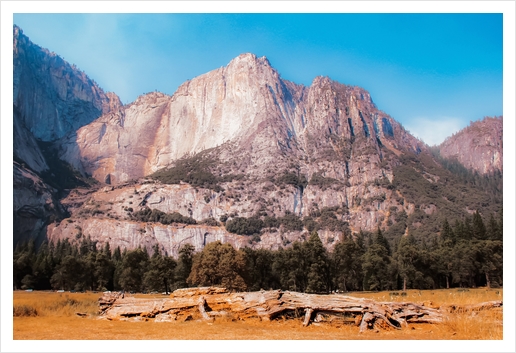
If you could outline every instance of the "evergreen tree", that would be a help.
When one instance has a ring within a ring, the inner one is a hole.
[[[445,278],[446,288],[450,288],[453,272],[454,252],[454,248],[457,238],[463,238],[463,225],[457,220],[455,224],[455,232],[450,226],[447,219],[445,219],[442,224],[439,238],[438,247],[434,249],[434,252],[437,263],[436,269],[439,274]]]
[[[457,243],[453,249],[452,256],[452,279],[453,283],[462,287],[471,287],[474,283],[473,279],[475,274],[474,253],[469,240],[462,240]]]
[[[502,268],[503,266],[503,246],[501,241],[495,240],[484,240],[476,242],[473,246],[473,250],[475,254],[475,264],[480,275],[485,276],[485,283],[488,288],[491,288],[494,282],[497,287],[502,280],[503,276]]]
[[[246,276],[245,280],[248,290],[253,291],[264,289],[280,288],[279,282],[275,277],[273,273],[273,267],[274,259],[273,254],[270,250],[262,249],[254,250],[246,247],[242,250],[246,261]]]
[[[111,253],[109,250],[109,245],[101,252],[97,252],[95,257],[94,266],[94,273],[96,280],[97,285],[94,289],[102,291],[110,290],[114,290],[114,279],[115,265],[111,258]]]
[[[85,264],[83,260],[73,255],[66,255],[57,267],[51,279],[51,284],[54,289],[75,290],[85,290]]]
[[[415,240],[413,236],[409,234],[408,236],[402,236],[399,243],[397,248],[396,257],[398,268],[398,273],[401,277],[403,281],[403,291],[406,291],[408,281],[413,283],[417,276],[421,276],[416,269],[415,264],[419,255],[419,249],[417,248]]]
[[[482,218],[478,212],[477,210],[473,215],[472,222],[472,235],[473,239],[482,239],[482,240],[486,239],[486,228],[482,219]]]
[[[162,255],[158,245],[155,245],[153,251],[154,251],[149,263],[148,269],[144,276],[144,281],[143,279],[144,286],[147,290],[164,292],[168,294],[174,279],[174,270],[176,266],[176,262],[173,258]]]
[[[34,240],[29,240],[29,241],[16,248],[14,253],[13,260],[13,285],[15,289],[24,289],[33,288],[36,282],[36,280],[33,275],[33,265],[36,259],[35,246]]]
[[[149,261],[148,252],[140,247],[139,248],[125,252],[125,256],[122,256],[121,267],[121,271],[119,281],[121,288],[126,291],[142,291],[143,287],[143,279],[148,267]]]
[[[179,250],[179,255],[177,265],[175,272],[175,280],[174,287],[175,289],[180,288],[184,288],[188,287],[187,279],[190,274],[192,266],[193,260],[193,256],[195,249],[193,245],[187,243],[182,246]]]
[[[362,268],[364,272],[364,277],[363,284],[364,290],[385,290],[391,287],[393,279],[391,275],[391,269],[392,271],[391,263],[390,248],[387,241],[383,236],[379,227],[374,239],[372,245],[368,248],[363,257],[363,261]]]
[[[380,228],[381,227],[378,227],[374,239],[373,243],[379,244],[380,245],[384,247],[387,251],[389,256],[391,256],[391,251],[390,246],[388,241],[383,234]]]
[[[490,216],[486,229],[486,238],[490,240],[502,240],[502,238],[499,238],[501,233],[499,229],[498,223],[495,218],[493,214],[491,212]]]
[[[357,291],[362,289],[362,281],[363,277],[362,266],[362,258],[365,252],[363,241],[363,234],[358,234],[356,241],[351,238],[348,238],[336,245],[333,252],[334,280],[336,288],[345,291]]]
[[[310,239],[306,242],[305,241],[306,253],[308,257],[309,266],[307,278],[307,286],[306,291],[309,293],[316,293],[327,292],[331,290],[331,280],[329,272],[329,260],[327,252],[323,245],[317,232],[315,231],[310,234]]]
[[[445,218],[442,224],[440,233],[440,237],[441,243],[451,247],[456,243],[456,238],[455,234],[453,230],[449,224],[447,218]]]

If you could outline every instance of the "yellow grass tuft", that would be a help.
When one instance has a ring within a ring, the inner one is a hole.
[[[88,315],[97,315],[98,309],[98,299],[101,294],[97,293],[62,293],[39,291],[30,292],[18,291],[14,293],[13,311],[15,316],[75,316],[77,312],[84,313]],[[28,313],[33,313],[32,315],[28,315]]]

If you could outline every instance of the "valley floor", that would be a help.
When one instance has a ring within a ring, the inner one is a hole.
[[[456,313],[450,315],[448,320],[441,324],[410,324],[400,330],[372,330],[361,335],[357,326],[344,324],[314,323],[306,327],[302,327],[303,317],[290,320],[277,319],[270,322],[262,322],[258,320],[234,321],[223,319],[210,323],[194,321],[172,323],[115,321],[99,320],[96,311],[96,301],[101,293],[74,293],[30,292],[16,291],[14,295],[14,309],[16,313],[13,319],[13,340],[20,340],[499,340],[503,339],[503,310],[497,309],[465,314]],[[479,288],[467,290],[458,289],[419,291],[415,290],[407,291],[407,295],[401,296],[401,292],[357,293],[346,293],[353,296],[364,297],[384,301],[408,301],[425,303],[434,306],[454,304],[471,304],[491,300],[502,300],[504,290]],[[76,312],[84,313],[84,317],[77,316]]]

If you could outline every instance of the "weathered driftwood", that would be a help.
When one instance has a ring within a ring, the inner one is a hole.
[[[319,295],[277,290],[270,291],[231,293],[222,288],[206,287],[175,290],[169,297],[161,299],[136,298],[115,293],[105,294],[99,301],[101,317],[113,320],[147,320],[152,319],[156,321],[183,321],[193,319],[212,320],[217,316],[223,316],[233,319],[259,318],[265,322],[279,317],[288,318],[293,316],[300,317],[304,314],[303,326],[308,326],[312,320],[318,322],[335,320],[354,324],[360,327],[360,332],[376,327],[399,329],[409,323],[439,323],[443,321],[446,311],[414,303],[378,302],[373,300],[340,295]],[[490,304],[479,304],[475,307],[490,306],[501,306],[501,301]]]

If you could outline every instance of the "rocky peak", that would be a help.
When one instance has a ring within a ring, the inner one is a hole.
[[[498,170],[503,172],[503,116],[498,117],[486,117],[482,120],[473,122],[467,127],[447,138],[438,148],[442,157],[447,158],[455,159],[469,169],[475,170],[481,174],[488,174]]]
[[[102,182],[108,178],[113,184],[144,176],[169,165],[181,157],[217,147],[229,159],[234,152],[242,156],[249,156],[250,160],[261,160],[260,168],[269,163],[277,165],[285,156],[318,155],[322,148],[335,149],[330,140],[336,138],[346,141],[348,152],[355,148],[362,149],[368,146],[382,159],[379,144],[383,144],[397,153],[401,151],[417,151],[424,148],[387,114],[379,111],[373,103],[368,92],[360,88],[344,85],[325,77],[316,77],[309,88],[282,79],[266,58],[247,53],[236,57],[226,66],[199,76],[182,84],[172,97],[156,92],[140,96],[136,101],[124,107],[111,107],[111,112],[67,137],[61,157],[80,170],[90,174]],[[222,146],[229,142],[233,143],[239,152],[226,150]],[[241,168],[257,168],[256,163],[247,163]]]
[[[91,122],[104,113],[108,113],[113,106],[119,105],[119,99],[114,93],[108,95],[92,80],[83,72],[68,63],[58,55],[40,47],[32,43],[19,27],[13,26],[13,62],[14,66],[13,75],[13,103],[18,110],[25,126],[38,140],[49,141],[56,140]]]

